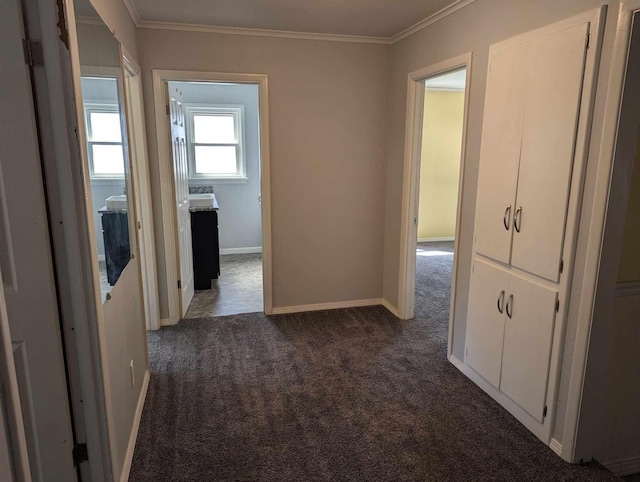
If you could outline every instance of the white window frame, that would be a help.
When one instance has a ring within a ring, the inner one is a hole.
[[[244,129],[245,110],[244,105],[224,104],[202,104],[184,103],[186,119],[186,131],[189,171],[190,180],[219,180],[231,182],[245,182],[248,180],[246,172],[245,142]],[[194,115],[230,115],[234,117],[237,141],[236,143],[196,143],[194,137]],[[217,174],[197,173],[195,162],[195,149],[196,145],[227,146],[236,146],[236,174]]]
[[[84,112],[87,137],[87,151],[89,163],[90,175],[91,179],[108,179],[121,180],[125,178],[125,174],[107,174],[95,173],[93,161],[93,150],[91,146],[94,144],[103,145],[120,145],[123,151],[123,159],[126,163],[124,152],[124,136],[121,131],[121,142],[92,141],[92,129],[90,119],[90,113],[115,113],[121,115],[118,103],[94,102],[84,102]]]

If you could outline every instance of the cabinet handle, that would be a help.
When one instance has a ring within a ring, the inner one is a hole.
[[[512,310],[513,298],[513,294],[509,294],[509,299],[506,305],[506,312],[508,317],[511,318],[513,313]]]
[[[502,315],[504,308],[504,302],[505,292],[506,291],[502,290],[499,296],[497,302],[497,306],[498,310]]]
[[[506,209],[504,214],[503,221],[505,228],[508,232],[509,229],[510,221],[510,217],[512,206],[510,205],[508,205]]]
[[[516,231],[516,232],[520,233],[521,225],[522,210],[522,206],[520,206],[516,211],[514,217],[514,227]]]

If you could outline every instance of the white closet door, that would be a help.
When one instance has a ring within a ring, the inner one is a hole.
[[[475,233],[475,251],[506,264],[510,262],[512,235],[512,219],[515,201],[526,93],[526,61],[528,44],[522,44],[493,52],[490,55],[481,146]]]
[[[509,292],[509,273],[502,269],[494,267],[481,260],[476,258],[471,279],[469,302],[469,312],[467,324],[466,347],[465,362],[490,383],[497,388],[500,384],[506,300]]]
[[[547,390],[553,331],[555,322],[557,291],[529,281],[513,274],[510,281],[509,296],[505,306],[506,322],[504,334],[504,344],[500,390],[539,421],[542,422]]]
[[[588,25],[584,24],[531,42],[529,52],[529,77],[518,186],[515,225],[511,264],[531,273],[553,281],[558,281],[563,244],[583,78]]]

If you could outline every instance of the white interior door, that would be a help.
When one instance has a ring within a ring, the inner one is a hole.
[[[181,91],[175,86],[169,84],[169,105],[172,142],[176,205],[178,237],[181,301],[181,317],[184,317],[194,294],[194,285],[190,211],[188,183],[189,175],[188,168],[184,110]]]
[[[73,442],[69,404],[67,397],[66,380],[44,192],[30,78],[23,56],[21,11],[16,0],[0,1],[0,29],[3,33],[4,44],[0,51],[0,108],[5,120],[0,131],[0,262],[16,371],[33,481],[74,481],[76,477],[72,456]]]
[[[510,262],[512,235],[512,218],[514,211],[526,93],[526,60],[528,44],[521,44],[490,53],[480,158],[475,234],[475,251],[506,264]]]
[[[465,362],[497,389],[500,385],[500,380],[506,305],[509,287],[510,274],[502,269],[494,267],[477,258],[474,262],[469,295],[469,314],[467,323],[466,348]]]
[[[538,420],[542,423],[547,390],[553,334],[556,310],[557,291],[548,288],[515,275],[511,277],[509,293],[512,299],[509,303],[504,335],[504,344],[500,390]]]
[[[529,50],[529,78],[515,216],[515,227],[511,264],[531,273],[553,281],[559,279],[571,178],[582,88],[588,29],[588,23],[531,42]]]

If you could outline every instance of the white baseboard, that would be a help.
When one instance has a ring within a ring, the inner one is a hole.
[[[171,326],[176,324],[178,324],[173,322],[168,318],[162,318],[160,321],[160,326]]]
[[[464,373],[464,363],[460,360],[455,356],[455,355],[451,354],[448,356],[448,360],[457,368]]]
[[[97,258],[99,262],[103,262],[106,261],[106,255],[104,254],[99,254],[98,253]]]
[[[262,247],[259,246],[255,247],[250,247],[232,248],[228,248],[220,249],[220,255],[243,254],[251,254],[262,253]]]
[[[145,401],[149,383],[150,374],[148,370],[147,370],[144,377],[133,421],[129,442],[124,461],[120,478],[121,482],[128,482],[136,443],[136,442]]]
[[[549,446],[558,456],[562,456],[562,445],[557,439],[553,438],[552,438],[550,443]]]
[[[640,473],[640,456],[636,456],[634,457],[610,463],[603,463],[604,466],[616,475],[620,477],[636,474]]]
[[[383,301],[378,298],[374,299],[354,300],[347,301],[324,303],[306,305],[302,305],[282,307],[274,307],[272,311],[273,314],[285,314],[315,311],[337,309],[358,307],[382,305]]]
[[[383,299],[380,300],[383,307],[384,307],[395,316],[398,318],[400,318],[398,309],[394,306],[387,300],[383,298]]]
[[[418,243],[427,242],[440,242],[449,241],[453,241],[456,239],[453,237],[436,237],[432,238],[418,238],[417,241]]]

